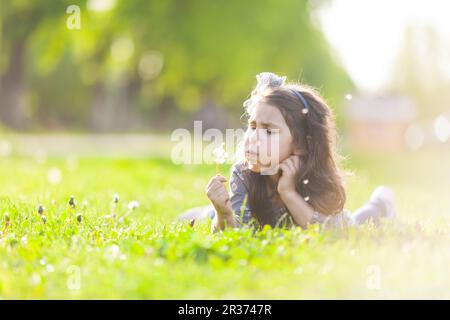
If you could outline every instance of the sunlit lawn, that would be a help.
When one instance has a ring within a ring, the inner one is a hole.
[[[52,158],[42,164],[31,158],[0,158],[0,298],[171,298],[175,299],[218,298],[282,298],[291,299],[314,298],[450,298],[450,253],[449,249],[450,197],[450,151],[430,150],[403,155],[350,156],[345,164],[355,175],[349,180],[347,209],[354,210],[366,200],[375,186],[382,183],[394,186],[398,199],[399,223],[377,229],[370,225],[341,232],[323,231],[315,228],[284,231],[268,229],[255,234],[249,229],[230,230],[223,233],[211,234],[207,223],[193,227],[172,224],[177,215],[189,207],[208,204],[203,190],[210,176],[216,174],[213,166],[175,166],[167,159],[134,159],[82,158],[77,161]],[[61,170],[60,184],[50,184],[47,173],[53,168]],[[68,201],[71,194],[75,197],[76,209],[69,208]],[[127,207],[130,201],[138,201],[140,205],[132,211]],[[38,204],[43,204],[46,224],[38,212]],[[120,200],[114,210],[112,199],[116,192]],[[228,174],[229,167],[221,167],[222,174]]]

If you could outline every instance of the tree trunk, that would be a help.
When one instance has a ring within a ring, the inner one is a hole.
[[[12,128],[17,129],[23,129],[26,125],[27,119],[26,119],[24,95],[25,94],[24,75],[24,55],[25,39],[19,39],[13,42],[11,49],[9,65],[0,80],[0,118],[3,123]]]
[[[109,120],[108,103],[107,94],[105,86],[102,82],[97,82],[93,88],[91,109],[90,116],[90,125],[91,129],[95,132],[103,132],[108,130],[109,124]]]
[[[93,95],[91,111],[91,130],[98,132],[122,132],[137,128],[139,124],[138,121],[137,98],[140,87],[140,83],[138,79],[131,78],[123,83],[106,84],[102,82],[98,82],[93,89]]]

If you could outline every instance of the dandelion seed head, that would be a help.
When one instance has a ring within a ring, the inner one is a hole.
[[[225,150],[224,145],[226,144],[222,143],[219,147],[215,148],[212,153],[214,157],[214,162],[218,164],[222,164],[225,163],[227,158],[228,158],[228,154]]]

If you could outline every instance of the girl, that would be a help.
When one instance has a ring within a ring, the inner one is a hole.
[[[286,77],[281,77],[271,73],[262,73],[256,76],[258,82],[250,97],[244,104],[248,118],[248,128],[238,154],[238,161],[233,165],[230,180],[230,195],[224,184],[227,180],[222,175],[217,175],[210,180],[206,188],[206,193],[212,205],[194,208],[182,215],[180,219],[193,221],[207,217],[213,218],[214,229],[222,230],[227,226],[236,227],[252,222],[257,226],[262,227],[267,224],[273,227],[294,225],[305,228],[310,224],[318,223],[336,226],[359,224],[369,221],[379,224],[381,218],[395,218],[394,195],[389,187],[378,187],[373,193],[369,201],[352,215],[344,209],[346,197],[343,182],[343,175],[340,169],[335,148],[335,129],[330,108],[315,90],[307,85],[294,83],[285,83]]]

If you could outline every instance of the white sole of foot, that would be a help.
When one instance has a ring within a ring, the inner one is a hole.
[[[385,186],[378,186],[373,192],[370,198],[372,200],[377,199],[381,199],[385,205],[386,209],[385,217],[389,219],[392,219],[396,217],[395,198],[394,192],[392,188]]]

